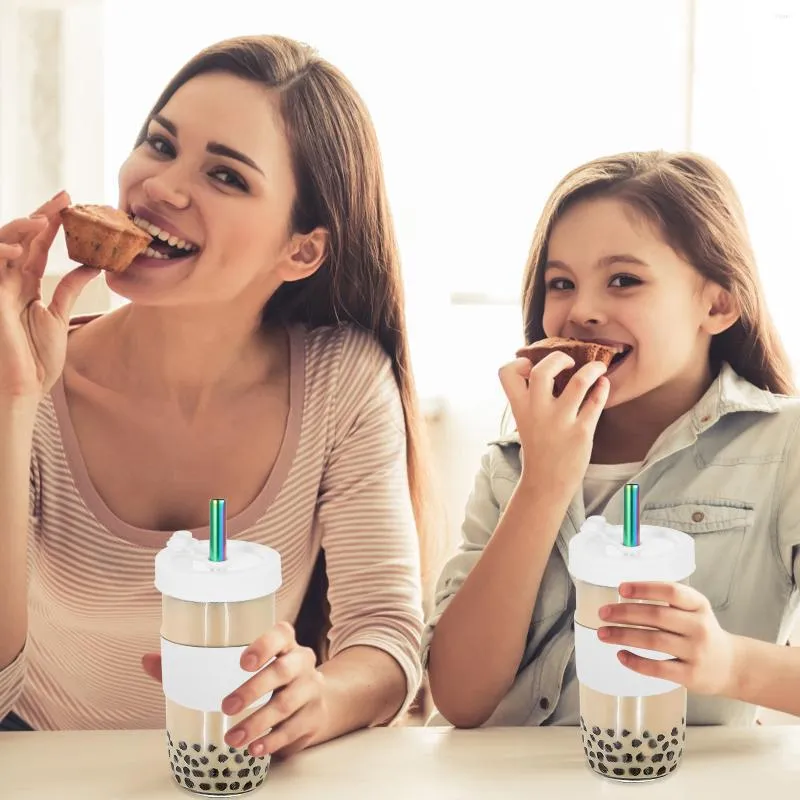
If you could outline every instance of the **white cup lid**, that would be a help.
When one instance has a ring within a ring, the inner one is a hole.
[[[621,583],[629,581],[659,581],[676,582],[688,578],[695,571],[695,555],[694,540],[686,533],[673,529],[648,525],[640,525],[639,545],[635,547],[623,546],[623,525],[610,525],[603,516],[593,516],[586,520],[579,533],[570,540],[568,547],[568,569],[573,579],[597,586],[616,587]]]
[[[155,586],[163,594],[182,600],[201,603],[239,602],[266,596],[276,592],[282,581],[280,556],[278,552],[264,545],[236,540],[227,540],[226,545],[226,560],[212,563],[209,559],[209,540],[195,540],[190,531],[176,531],[155,559]]]

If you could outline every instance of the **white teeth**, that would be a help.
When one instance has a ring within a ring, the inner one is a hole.
[[[153,237],[169,244],[170,246],[179,248],[191,252],[197,249],[195,245],[182,239],[162,229],[139,216],[134,216],[133,221],[137,226],[146,231]]]
[[[148,257],[155,258],[164,260],[168,260],[169,257],[165,254],[159,252],[148,246],[143,253]]]

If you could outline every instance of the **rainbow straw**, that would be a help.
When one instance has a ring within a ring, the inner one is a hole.
[[[225,560],[226,556],[226,526],[225,503],[225,499],[212,499],[210,502],[210,529],[209,560],[213,562],[221,562]]]
[[[624,486],[624,510],[623,533],[623,545],[627,547],[638,547],[640,543],[639,509],[639,485],[631,483]]]

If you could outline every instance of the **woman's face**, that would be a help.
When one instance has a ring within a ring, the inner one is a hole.
[[[132,214],[136,223],[157,237],[152,247],[123,273],[107,275],[109,288],[132,301],[150,305],[177,305],[219,303],[242,297],[261,307],[284,280],[294,280],[312,272],[324,255],[324,243],[317,236],[305,237],[291,233],[291,214],[296,194],[290,150],[276,93],[258,84],[222,72],[198,75],[179,88],[161,111],[150,120],[145,141],[134,150],[120,170],[120,208]]]

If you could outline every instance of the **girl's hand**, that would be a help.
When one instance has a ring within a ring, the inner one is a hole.
[[[62,371],[66,355],[69,314],[81,290],[100,271],[80,266],[63,277],[56,288],[50,306],[41,303],[41,287],[49,250],[61,224],[60,211],[71,203],[67,193],[60,193],[27,218],[18,219],[0,227],[0,396],[33,398],[38,401],[53,385]]]
[[[730,696],[736,677],[734,637],[721,628],[706,597],[693,588],[678,583],[644,582],[620,584],[619,591],[621,596],[634,600],[661,601],[669,605],[655,605],[643,603],[621,603],[604,606],[599,611],[600,618],[615,625],[598,629],[598,638],[608,643],[657,651],[675,656],[669,660],[653,660],[622,650],[618,655],[620,663],[638,673],[684,685],[689,691],[700,694]],[[646,626],[655,630],[620,627],[616,625]]]
[[[595,429],[608,397],[610,383],[604,374],[607,368],[602,362],[594,361],[583,366],[572,377],[560,397],[553,397],[554,379],[564,370],[574,366],[574,360],[563,352],[555,351],[533,366],[527,358],[518,358],[500,370],[500,380],[511,407],[522,444],[523,456],[522,482],[549,486],[571,498],[582,481],[590,460]]]
[[[229,715],[237,714],[271,690],[274,694],[268,702],[225,734],[229,746],[240,747],[246,745],[253,756],[270,754],[285,758],[309,746],[327,726],[328,714],[324,691],[324,676],[316,667],[316,658],[312,650],[297,644],[293,627],[288,623],[282,622],[254,642],[241,656],[241,668],[256,673],[237,690],[226,698],[222,705],[223,712]]]

